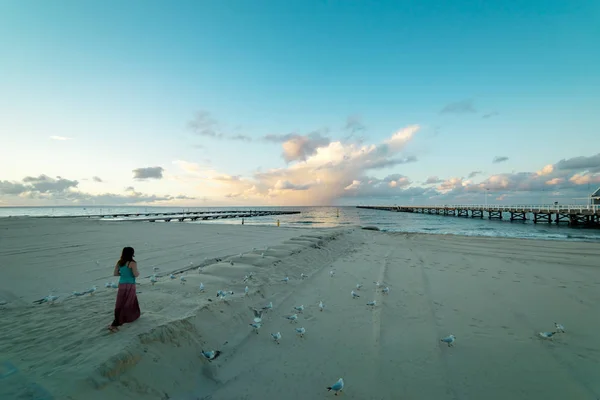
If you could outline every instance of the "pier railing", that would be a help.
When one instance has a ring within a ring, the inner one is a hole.
[[[581,212],[585,211],[600,212],[600,205],[537,205],[525,204],[503,205],[499,205],[463,204],[458,204],[454,205],[446,205],[424,206],[394,206],[400,208],[454,208],[483,210],[502,211],[508,211],[518,209],[535,211],[558,212],[564,211],[571,212]]]

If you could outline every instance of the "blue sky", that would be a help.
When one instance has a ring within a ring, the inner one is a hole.
[[[596,1],[437,1],[134,1],[122,2],[36,1],[5,1],[0,4],[1,95],[0,205],[112,202],[200,205],[317,203],[340,204],[395,201],[476,201],[479,192],[493,186],[500,202],[540,197],[535,192],[547,188],[559,198],[600,185],[595,156],[600,152],[600,96],[600,3]],[[363,147],[383,145],[392,135],[413,125],[420,127],[399,147],[384,156],[379,150],[357,160],[355,153]],[[577,157],[587,157],[582,168],[534,175],[545,166]],[[156,178],[135,179],[134,169],[162,167]],[[387,163],[387,167],[369,168],[379,158],[413,160]],[[200,112],[202,130],[189,128]],[[441,182],[427,186],[423,183],[434,175]],[[502,163],[491,162],[498,156],[509,158]],[[345,129],[349,119],[358,130]],[[469,181],[467,177],[473,171],[482,171]],[[524,185],[522,172],[531,174]],[[247,140],[230,139],[242,134]]]

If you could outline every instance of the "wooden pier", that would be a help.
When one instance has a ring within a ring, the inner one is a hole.
[[[285,211],[263,210],[219,210],[217,211],[192,211],[170,212],[148,212],[126,213],[107,213],[99,214],[77,215],[41,216],[37,218],[95,218],[150,217],[163,217],[161,218],[136,218],[135,221],[148,220],[153,220],[152,222],[159,220],[170,220],[174,219],[178,220],[185,219],[196,220],[201,219],[206,220],[210,219],[231,218],[251,217],[271,215],[279,215],[298,214],[302,212],[298,211]]]
[[[173,220],[183,222],[187,220],[191,221],[204,220],[211,220],[235,218],[247,218],[265,216],[272,216],[283,215],[300,214],[300,211],[247,211],[245,212],[239,212],[228,214],[221,212],[212,214],[200,213],[194,213],[186,215],[179,214],[179,215],[160,216],[143,218],[133,218],[125,221],[142,221],[155,222],[160,221],[169,222]]]
[[[484,218],[487,212],[487,218],[501,220],[507,217],[511,221],[525,221],[532,219],[534,223],[566,223],[572,226],[583,226],[600,228],[600,205],[552,205],[548,206],[526,205],[511,205],[507,206],[491,205],[446,205],[442,206],[360,206],[356,208],[401,212],[419,213],[472,218]]]

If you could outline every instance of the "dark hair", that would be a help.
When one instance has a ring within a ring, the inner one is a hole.
[[[123,266],[127,264],[127,263],[135,260],[133,260],[134,254],[134,249],[131,247],[124,247],[122,251],[121,257],[118,263],[119,266]]]

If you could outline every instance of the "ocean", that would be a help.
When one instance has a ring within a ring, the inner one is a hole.
[[[246,218],[244,223],[248,225],[275,225],[278,219],[282,226],[289,226],[310,228],[348,226],[358,225],[363,226],[376,226],[383,231],[494,237],[600,242],[600,229],[594,229],[542,223],[535,225],[532,221],[520,222],[511,222],[507,220],[494,220],[411,213],[402,213],[364,209],[349,206],[341,207],[205,207],[188,208],[124,206],[113,207],[87,206],[89,207],[0,207],[0,217],[23,216],[54,216],[110,214],[152,212],[212,211],[231,210],[299,210],[300,214]],[[185,223],[224,224],[241,224],[240,218],[210,221],[183,222]],[[127,218],[105,218],[106,223]]]

